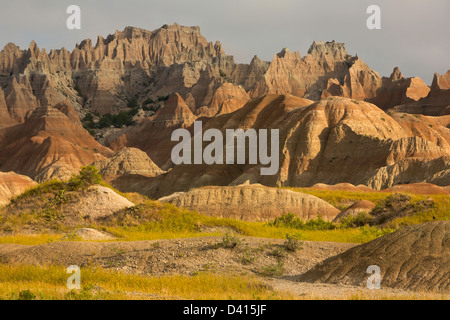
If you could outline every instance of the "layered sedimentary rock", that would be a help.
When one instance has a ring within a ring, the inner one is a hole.
[[[344,44],[335,42],[314,42],[304,57],[285,49],[275,55],[271,62],[262,61],[256,55],[249,64],[236,64],[232,56],[226,55],[220,43],[209,42],[202,36],[198,27],[186,27],[175,24],[164,26],[153,31],[129,27],[103,38],[99,36],[95,44],[89,39],[84,40],[71,51],[64,49],[47,51],[38,47],[34,40],[27,50],[22,50],[10,42],[0,53],[0,86],[3,90],[8,111],[12,119],[21,123],[38,106],[54,106],[67,99],[81,117],[87,112],[114,113],[126,108],[130,100],[137,101],[139,105],[146,105],[167,97],[176,92],[184,99],[193,113],[204,117],[233,111],[244,105],[250,97],[255,98],[267,93],[288,94],[315,100],[333,95],[365,100],[372,99],[378,95],[377,91],[382,85],[380,76],[372,70],[358,57],[353,57],[346,52]],[[421,86],[418,79],[408,86],[409,91]],[[437,81],[445,87],[444,75]],[[3,102],[0,95],[0,111]]]
[[[98,168],[104,179],[109,180],[125,174],[137,174],[150,177],[159,175],[164,173],[148,156],[145,152],[135,148],[123,148],[113,156],[111,158],[93,163]]]
[[[245,185],[226,187],[205,187],[175,194],[158,199],[160,202],[168,202],[180,207],[184,207],[211,216],[237,219],[251,221],[266,221],[271,220],[284,214],[291,213],[304,220],[315,219],[320,215],[323,219],[330,221],[339,213],[339,210],[317,197],[288,190],[275,188],[271,188],[256,184],[252,185]]]
[[[400,100],[398,98],[387,104],[388,99],[389,95],[385,96],[386,92],[381,90],[377,98],[372,102],[380,104],[384,104],[384,106],[391,106],[391,111],[408,113],[413,114],[421,114],[430,116],[449,115],[450,113],[450,70],[441,76],[437,73],[435,73],[431,87],[428,90],[419,80],[419,90],[416,90],[416,94],[414,99],[406,99],[404,98]],[[414,87],[411,91],[414,92]],[[428,92],[427,96],[424,94]]]
[[[17,174],[13,172],[0,172],[0,206],[2,206],[9,203],[11,198],[21,194],[25,191],[37,185],[37,183],[30,178],[26,176]]]
[[[345,252],[324,261],[300,276],[298,281],[307,282],[335,283],[333,284],[367,286],[367,279],[371,276],[367,271],[368,266],[375,265],[380,268],[381,286],[400,289],[423,291],[438,291],[448,293],[450,289],[450,278],[447,267],[450,262],[450,221],[435,221],[423,224],[405,227],[394,233],[382,237],[365,244],[352,248]]]
[[[276,54],[262,80],[258,81],[255,87],[250,93],[253,98],[267,93],[290,94],[315,100],[333,95],[356,98],[361,100],[373,98],[376,94],[376,90],[381,84],[381,80],[378,74],[370,69],[359,57],[352,57],[346,52],[344,44],[334,42],[314,42],[305,57],[301,58],[299,52],[291,52],[287,49],[283,49],[280,53]]]
[[[33,178],[43,175],[44,179],[61,178],[57,173],[64,173],[65,178],[71,173],[77,172],[80,166],[86,165],[112,155],[112,151],[98,143],[79,123],[73,122],[62,112],[50,107],[37,107],[24,123],[0,130],[0,145],[2,151],[0,155],[0,171],[12,171],[23,174]]]
[[[449,162],[450,150],[444,121],[440,119],[435,120],[433,127],[427,126],[431,131],[425,134],[413,129],[408,129],[408,125],[396,120],[374,105],[366,102],[343,98],[333,97],[316,102],[291,96],[275,95],[268,95],[250,101],[242,108],[230,114],[226,114],[203,120],[203,130],[218,128],[224,136],[227,129],[279,129],[279,171],[274,175],[264,176],[260,174],[261,164],[253,165],[248,163],[240,165],[213,164],[193,165],[185,164],[173,166],[170,160],[170,151],[177,142],[170,141],[169,134],[164,141],[155,141],[155,144],[143,144],[143,137],[152,137],[154,132],[151,126],[142,127],[141,131],[124,135],[121,139],[131,146],[139,147],[150,154],[157,164],[173,168],[167,174],[148,180],[133,180],[133,187],[152,197],[160,197],[178,191],[185,191],[191,188],[207,185],[238,185],[248,180],[252,183],[259,183],[269,186],[292,186],[309,187],[318,183],[335,184],[347,182],[356,185],[365,185],[377,190],[400,184],[426,181],[440,185],[447,185],[449,177]],[[123,180],[119,183],[126,188],[127,182]],[[163,149],[154,148],[156,145],[166,147]],[[188,130],[193,133],[192,125]],[[246,150],[248,160],[248,144]]]
[[[384,110],[394,106],[416,102],[423,98],[427,97],[430,92],[430,88],[418,77],[408,78],[404,78],[397,66],[389,78],[385,77],[382,78],[382,85],[377,91],[376,97],[369,100]]]

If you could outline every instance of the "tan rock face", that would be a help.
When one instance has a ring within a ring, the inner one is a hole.
[[[129,100],[136,99],[141,104],[167,97],[177,91],[194,113],[205,116],[231,112],[244,105],[250,97],[255,98],[267,93],[288,94],[315,100],[334,95],[366,100],[374,98],[381,83],[379,75],[373,71],[359,58],[348,55],[343,44],[335,42],[314,42],[304,58],[298,53],[284,49],[273,57],[272,62],[265,62],[255,56],[249,64],[236,64],[232,56],[226,56],[220,42],[210,43],[202,36],[198,27],[186,27],[175,24],[152,31],[129,27],[103,38],[99,36],[94,46],[90,38],[79,43],[72,52],[65,49],[46,51],[40,49],[34,41],[27,50],[21,50],[13,44],[8,44],[0,53],[0,87],[4,88],[9,115],[18,122],[23,122],[30,112],[40,106],[54,106],[66,100],[70,102],[75,110],[82,116],[87,110],[101,114],[115,113],[126,107]],[[421,83],[410,85],[408,96],[413,96],[423,89]]]
[[[251,97],[256,97],[267,93],[290,94],[315,100],[333,95],[337,95],[359,99],[369,99],[375,96],[377,88],[381,86],[381,80],[378,74],[370,69],[361,59],[348,55],[343,44],[334,42],[314,42],[305,57],[301,58],[298,52],[291,53],[287,48],[275,55],[263,79],[258,82],[250,93]]]
[[[171,195],[166,197],[160,198],[159,201],[171,203],[179,207],[184,207],[208,215],[212,216],[237,219],[251,221],[267,221],[288,213],[292,213],[304,220],[317,218],[319,214],[326,220],[331,221],[340,211],[323,200],[316,197],[283,189],[271,188],[260,185],[241,185],[230,187],[205,187]]]
[[[0,206],[2,206],[10,203],[10,199],[21,194],[27,190],[37,185],[37,183],[30,178],[13,172],[0,172]]]
[[[121,196],[109,188],[95,185],[91,187],[85,192],[81,198],[76,201],[69,202],[64,208],[64,211],[68,212],[68,215],[77,215],[83,217],[89,216],[90,219],[96,219],[109,216],[118,211],[135,205],[133,203]]]
[[[236,86],[231,83],[223,83],[215,92],[213,96],[209,107],[204,109],[204,112],[199,112],[197,116],[205,116],[209,117],[220,114],[224,114],[232,112],[239,109],[245,105],[250,99],[249,95],[246,92],[241,86]]]
[[[431,89],[433,92],[441,90],[450,90],[450,70],[449,70],[444,74],[442,76],[437,73],[434,74],[433,83],[432,81]]]
[[[157,126],[164,127],[185,126],[189,126],[195,121],[196,117],[182,98],[178,93],[173,93],[169,98],[163,107],[159,109],[154,118],[153,123]]]
[[[149,177],[157,176],[164,173],[148,156],[146,153],[136,148],[124,148],[109,159],[93,163],[99,170],[105,180],[109,180],[121,175],[128,174],[137,174]]]
[[[383,77],[381,86],[373,97],[368,100],[381,108],[385,109],[399,105],[413,103],[427,97],[430,92],[430,88],[418,77],[408,78],[404,78],[397,66],[389,78]]]
[[[21,50],[13,44],[8,44],[0,53],[0,74],[6,77],[1,79],[0,87],[6,87],[5,94],[11,116],[18,121],[23,122],[28,112],[40,106],[53,106],[68,98],[78,111],[82,113],[82,106],[92,111],[96,111],[102,114],[114,113],[126,107],[128,99],[137,98],[140,103],[150,97],[155,99],[177,91],[184,95],[191,91],[199,107],[210,103],[213,92],[207,89],[214,90],[224,81],[220,75],[216,59],[224,54],[221,44],[208,42],[201,34],[199,27],[185,27],[175,24],[152,31],[129,27],[104,39],[100,35],[94,47],[90,39],[82,41],[71,53],[65,49],[47,51],[39,49],[35,42],[31,42],[29,50]]]
[[[156,163],[165,164],[165,168],[174,167],[167,174],[146,180],[134,181],[132,191],[139,191],[152,197],[160,197],[179,191],[186,191],[191,188],[209,185],[238,185],[248,180],[252,183],[259,183],[269,186],[288,186],[309,187],[319,183],[331,184],[350,183],[354,185],[364,185],[377,190],[400,184],[428,181],[439,185],[447,185],[449,176],[447,159],[450,155],[445,126],[445,120],[430,118],[426,120],[434,123],[433,128],[427,125],[430,130],[426,135],[415,129],[397,116],[391,117],[373,104],[361,101],[332,97],[315,103],[311,101],[291,96],[268,95],[252,100],[235,112],[207,119],[203,123],[203,129],[216,128],[223,132],[227,129],[279,129],[280,141],[280,157],[278,173],[272,176],[260,176],[260,165],[182,165],[173,167],[170,162],[170,150],[176,144],[170,141],[169,134],[165,140],[145,145],[135,138],[144,136],[151,137],[154,132],[143,126],[142,131],[126,136],[126,141],[134,146],[143,146],[152,159],[158,159]],[[158,145],[168,149],[154,148]]]

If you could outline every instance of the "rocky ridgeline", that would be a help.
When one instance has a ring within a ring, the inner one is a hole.
[[[314,42],[304,58],[297,52],[290,52],[287,48],[276,54],[271,62],[265,62],[255,56],[249,64],[236,64],[232,56],[226,55],[220,43],[209,42],[202,36],[198,27],[186,27],[175,24],[152,31],[129,27],[103,38],[99,36],[95,45],[88,38],[75,46],[71,52],[65,49],[47,51],[39,48],[34,40],[25,51],[10,42],[0,53],[0,112],[2,119],[0,126],[16,122],[23,122],[29,113],[39,106],[54,106],[66,99],[81,116],[87,112],[114,113],[127,107],[127,100],[136,99],[141,106],[178,92],[194,114],[209,116],[233,111],[243,106],[248,100],[268,93],[289,94],[316,100],[333,95],[371,101],[384,108],[407,102],[414,102],[427,96],[430,90],[419,78],[405,79],[383,79],[357,56],[353,57],[346,52],[344,44],[335,42]],[[434,94],[448,88],[448,74],[443,76],[435,75]]]

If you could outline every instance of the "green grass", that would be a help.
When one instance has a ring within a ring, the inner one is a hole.
[[[442,194],[434,195],[420,195],[404,192],[403,193],[411,196],[410,204],[415,207],[416,213],[412,216],[397,218],[391,222],[390,226],[397,227],[414,224],[418,224],[436,220],[450,220],[450,196]],[[334,191],[326,190],[321,190],[306,188],[286,188],[294,191],[312,195],[322,199],[341,210],[348,208],[352,203],[362,200],[367,200],[379,205],[383,203],[388,197],[393,195],[393,193],[375,191],[375,192]],[[421,203],[425,202],[429,199],[433,199],[434,204],[433,208],[421,208]]]
[[[323,190],[308,188],[300,188],[284,187],[287,189],[294,191],[312,195],[322,199],[341,210],[348,208],[352,203],[362,200],[367,200],[376,203],[385,199],[389,195],[393,193],[385,192],[363,192],[345,191]]]
[[[40,300],[50,300],[54,299],[63,300],[128,299],[194,299],[198,300],[209,299],[217,300],[236,299],[293,299],[293,295],[286,293],[280,293],[261,283],[255,276],[237,275],[219,275],[202,272],[195,276],[186,276],[182,275],[157,277],[133,275],[109,271],[99,268],[81,268],[81,290],[69,290],[66,285],[68,276],[64,267],[56,266],[43,267],[33,266],[18,266],[0,265],[0,299],[17,299],[21,296],[30,297]]]

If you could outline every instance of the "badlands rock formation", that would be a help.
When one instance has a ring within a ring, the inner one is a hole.
[[[55,178],[65,179],[84,165],[111,157],[114,152],[95,141],[82,127],[80,121],[88,112],[95,114],[117,113],[137,106],[143,109],[136,124],[112,136],[100,138],[116,152],[125,147],[134,147],[146,152],[158,167],[172,172],[152,178],[137,174],[128,182],[154,198],[205,185],[238,185],[248,180],[270,186],[311,186],[316,183],[365,185],[374,189],[386,188],[399,183],[430,182],[441,185],[448,183],[449,129],[450,97],[449,82],[450,72],[435,75],[431,89],[418,78],[405,79],[397,67],[389,78],[382,78],[358,57],[347,53],[343,43],[314,41],[305,56],[284,49],[267,62],[255,56],[249,64],[236,64],[232,56],[226,55],[220,42],[211,43],[202,36],[198,27],[186,27],[174,23],[152,31],[129,27],[103,38],[99,36],[95,44],[89,39],[77,44],[72,51],[40,49],[34,40],[26,51],[9,42],[0,53],[0,170],[21,173],[39,181]],[[226,166],[174,166],[169,157],[175,142],[170,141],[171,133],[178,128],[186,128],[192,132],[192,122],[202,120],[204,129],[217,128],[223,131],[229,128],[280,129],[280,170],[276,176],[259,177],[259,167],[254,165]],[[129,183],[117,176],[117,183],[124,187]],[[415,120],[406,113],[424,113]],[[381,111],[388,107],[389,115]]]
[[[66,99],[82,117],[86,112],[115,113],[127,107],[127,102],[135,98],[140,105],[150,104],[176,92],[185,100],[193,113],[205,116],[234,111],[245,104],[249,97],[255,98],[268,93],[289,94],[316,100],[334,95],[364,100],[378,99],[378,95],[382,94],[381,101],[384,107],[391,104],[392,97],[383,98],[387,91],[392,96],[422,97],[428,89],[420,79],[388,79],[389,84],[384,84],[378,73],[370,69],[362,60],[347,53],[343,43],[314,41],[304,58],[286,48],[274,56],[272,62],[265,62],[255,56],[249,64],[236,64],[233,57],[225,54],[220,42],[210,43],[201,35],[199,27],[187,27],[174,24],[164,26],[153,31],[129,27],[103,38],[99,36],[95,44],[89,39],[84,40],[71,51],[64,49],[47,51],[41,48],[33,41],[27,50],[23,50],[12,43],[7,44],[0,53],[0,113],[5,113],[5,104],[9,116],[3,118],[2,122],[23,122],[29,113],[40,106],[54,106]],[[437,77],[435,87],[445,88],[447,75]]]
[[[123,148],[113,156],[111,158],[97,162],[93,164],[98,168],[104,179],[108,180],[108,181],[124,174],[135,174],[150,177],[156,176],[164,173],[148,156],[146,153],[136,148]]]
[[[350,183],[354,185],[364,185],[377,190],[388,188],[396,184],[402,184],[427,181],[439,185],[448,185],[450,149],[448,143],[448,129],[442,125],[446,122],[434,122],[432,127],[428,126],[429,134],[423,135],[419,130],[409,130],[376,106],[362,101],[333,97],[316,102],[291,96],[267,95],[260,98],[252,100],[242,108],[232,113],[203,120],[203,129],[218,128],[223,132],[230,128],[254,129],[275,128],[280,130],[280,160],[278,173],[273,176],[260,176],[260,165],[178,165],[166,174],[152,179],[133,182],[135,188],[152,197],[161,197],[177,191],[186,191],[192,188],[207,185],[238,185],[248,180],[252,183],[259,183],[269,186],[291,186],[310,187],[317,183],[335,184],[342,183]],[[142,143],[142,136],[152,137],[155,132],[144,126],[141,131],[126,135],[122,138],[132,146],[138,147],[150,153],[156,164],[170,166],[170,150],[176,144],[168,139],[155,145]],[[156,145],[170,148],[161,150]],[[122,186],[126,186],[126,182],[121,180]]]
[[[430,91],[430,89],[419,77],[409,78],[404,78],[397,66],[389,78],[383,77],[382,80],[382,86],[378,89],[376,97],[370,101],[383,109],[420,100],[422,98],[426,98]]]
[[[13,172],[9,172],[5,173],[0,171],[0,207],[9,203],[11,198],[17,196],[21,194],[25,191],[37,185],[37,183],[30,178],[26,176],[17,174]]]
[[[298,281],[356,285],[365,287],[367,279],[370,275],[366,272],[369,265],[376,265],[380,267],[381,275],[381,287],[387,287],[412,290],[450,292],[450,275],[447,268],[450,263],[450,221],[437,221],[406,227],[396,232],[382,237],[365,244],[352,248],[345,252],[324,261],[300,277]]]
[[[50,107],[37,107],[24,123],[9,127],[0,129],[0,146],[2,151],[0,155],[0,171],[13,171],[34,178],[43,177],[47,180],[51,178],[66,178],[69,173],[77,172],[80,167],[112,155],[112,151],[101,145],[78,123],[73,122],[62,112]]]
[[[395,105],[395,103],[391,103],[392,107],[392,111],[416,114],[422,114],[430,116],[449,115],[450,113],[450,70],[442,76],[436,73],[434,75],[433,81],[428,94],[426,97],[419,99],[413,99],[416,100],[407,104],[404,99],[400,105]],[[383,99],[382,91],[379,96]],[[421,89],[424,93],[426,89]]]
[[[251,185],[243,185],[227,187],[219,187],[213,186],[196,189],[185,192],[175,193],[169,196],[158,199],[159,201],[172,203],[178,207],[184,207],[208,215],[218,217],[231,218],[250,221],[267,221],[288,213],[292,213],[304,220],[315,219],[320,215],[323,219],[330,221],[339,213],[339,210],[317,197],[284,189],[266,187],[258,184]]]

